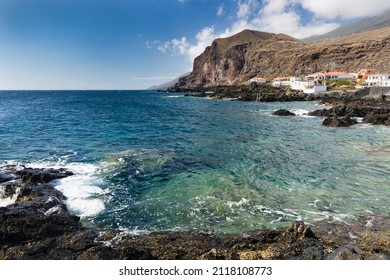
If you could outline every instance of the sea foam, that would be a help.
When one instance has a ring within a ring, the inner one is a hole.
[[[303,117],[313,118],[315,117],[311,116],[308,115],[310,111],[303,109],[294,109],[290,111],[298,116]]]
[[[98,166],[93,164],[85,163],[67,163],[67,158],[61,157],[54,162],[50,160],[46,161],[35,162],[27,165],[27,167],[38,168],[65,168],[75,174],[63,179],[56,180],[52,182],[56,189],[60,191],[65,195],[67,199],[65,202],[70,212],[83,218],[96,216],[105,209],[105,205],[103,199],[106,192],[100,187],[102,184],[100,177],[98,175]]]
[[[74,175],[63,179],[57,180],[53,182],[57,190],[61,191],[67,198],[66,202],[67,206],[71,212],[82,217],[90,217],[95,216],[104,210],[105,206],[102,198],[104,197],[105,191],[98,186],[101,185],[101,180],[96,173],[97,171],[97,167],[91,164],[70,164],[65,167],[74,173]]]

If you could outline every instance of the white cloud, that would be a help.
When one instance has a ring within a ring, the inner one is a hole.
[[[258,4],[256,0],[247,0],[243,1],[239,1],[238,4],[238,9],[236,15],[238,19],[240,19],[247,18],[256,8],[257,4]]]
[[[162,42],[159,40],[155,40],[151,41],[146,41],[146,47],[149,49],[156,48],[161,45]]]
[[[250,23],[253,28],[259,30],[276,33],[284,33],[297,38],[303,38],[326,33],[338,27],[340,25],[335,22],[328,22],[325,20],[318,17],[314,18],[306,24],[302,24],[301,18],[296,8],[297,0],[266,0],[264,5],[258,12],[256,17],[254,17]]]
[[[173,39],[170,43],[168,42],[164,44],[168,45],[170,44],[172,46],[176,53],[183,55],[185,54],[188,47],[187,41],[186,37],[182,37],[180,40],[176,39]]]
[[[217,10],[217,16],[222,16],[224,12],[224,5],[223,4],[219,6]]]
[[[163,53],[164,53],[168,50],[170,46],[168,42],[166,42],[163,44],[158,46],[158,50],[162,52]]]
[[[249,13],[250,12],[249,8],[249,4],[245,3],[239,3],[238,11],[237,12],[237,16],[238,18],[242,18],[246,17]]]
[[[316,16],[321,17],[328,19],[334,19],[338,17],[345,19],[351,19],[361,17],[368,17],[378,15],[384,12],[390,8],[390,0],[342,0],[344,1],[336,0],[328,0],[324,1],[312,0],[296,0],[291,2],[300,3],[302,7],[314,13]]]
[[[181,39],[174,39],[169,43],[174,54],[186,55],[191,63],[194,58],[204,51],[204,50],[216,37],[216,35],[214,27],[206,27],[200,31],[196,36],[196,43],[192,44],[188,43],[186,37],[182,37]]]
[[[178,39],[174,39],[168,42],[160,43],[158,49],[164,53],[169,50],[174,54],[187,56],[188,61],[192,63],[193,59],[203,52],[206,47],[210,45],[215,38],[222,38],[227,37],[246,29],[251,29],[276,33],[283,33],[298,38],[304,38],[329,32],[340,26],[336,19],[349,19],[363,17],[373,16],[390,9],[390,0],[330,0],[324,1],[310,0],[239,0],[237,2],[235,18],[228,28],[217,31],[214,26],[205,27],[198,32],[194,40],[189,40],[185,37]],[[303,20],[301,13],[302,9],[310,12],[313,14],[312,18]],[[217,15],[222,15],[225,11],[225,7],[221,5],[217,11]],[[183,2],[188,0],[178,0]]]
[[[273,1],[268,0],[265,2],[268,2],[266,6],[263,9],[263,14],[267,15],[272,14],[278,13],[282,13],[285,9],[289,1],[290,0],[271,0]]]

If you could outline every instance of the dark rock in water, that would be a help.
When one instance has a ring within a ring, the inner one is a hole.
[[[363,91],[356,92],[353,96],[348,94],[339,96],[327,97],[321,98],[322,102],[333,107],[329,109],[320,109],[309,113],[310,116],[318,116],[334,118],[343,118],[347,117],[354,118],[356,117],[363,118],[363,123],[368,123],[378,125],[390,125],[390,102],[381,100],[366,99],[367,92]],[[328,123],[332,123],[330,119]]]
[[[0,167],[0,184],[6,182],[13,180],[19,177],[17,174],[19,172],[25,168],[24,166],[18,165],[8,165]]]
[[[0,186],[2,189],[2,194],[0,194],[0,198],[4,198],[11,197],[16,194],[17,190],[20,186],[21,182],[21,180],[12,180],[0,184]]]
[[[272,114],[274,115],[279,116],[295,116],[297,115],[287,110],[283,109],[280,109],[276,111]]]
[[[24,182],[36,184],[48,183],[56,179],[59,179],[67,177],[73,175],[73,173],[64,169],[58,169],[60,170],[52,169],[40,169],[26,168],[19,173],[23,181]]]
[[[80,229],[79,217],[71,215],[67,212],[67,208],[63,201],[65,198],[63,194],[50,185],[44,184],[58,178],[63,178],[71,174],[65,170],[23,168],[11,166],[1,168],[7,174],[11,173],[14,180],[2,184],[5,189],[5,195],[13,196],[18,188],[18,192],[15,204],[0,208],[0,244],[14,245],[29,241],[34,241],[56,236]]]
[[[67,214],[53,215],[48,215],[47,211],[44,213],[39,212],[36,205],[23,206],[21,205],[16,205],[5,208],[0,208],[0,245],[6,244],[9,245],[14,245],[29,241],[35,241],[46,238],[60,235],[69,232],[75,231],[80,229],[81,225],[79,222],[79,217]]]
[[[200,93],[186,93],[185,96],[194,97],[207,97],[208,95],[206,93],[202,92]]]
[[[373,113],[369,114],[363,118],[363,123],[369,123],[375,125],[385,125],[390,126],[390,113],[388,114],[371,114]]]
[[[325,119],[322,124],[326,126],[335,127],[346,127],[357,124],[357,121],[349,117],[338,118],[336,117],[329,117]]]
[[[4,174],[0,174],[0,183],[3,183],[11,180],[15,178],[16,177],[15,174],[9,173],[2,173]]]
[[[307,115],[312,116],[321,117],[325,116],[329,116],[331,115],[327,109],[318,109],[320,110],[316,110],[308,113],[310,114]]]
[[[176,91],[188,92],[185,96],[202,97],[209,97],[215,99],[222,99],[226,98],[233,99],[239,101],[256,101],[260,102],[293,101],[304,101],[309,100],[309,96],[301,92],[292,90],[288,90],[284,88],[276,88],[269,85],[264,84],[260,85],[254,84],[249,85],[241,85],[219,86],[206,88],[182,89],[176,89]],[[316,100],[316,98],[311,97],[310,101],[311,100]]]

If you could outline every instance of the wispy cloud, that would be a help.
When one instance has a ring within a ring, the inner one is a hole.
[[[223,4],[222,4],[218,7],[217,12],[217,16],[222,16],[224,13],[224,9],[225,9]]]
[[[302,5],[302,7],[314,13],[316,16],[321,17],[328,19],[335,19],[339,17],[343,19],[350,19],[362,17],[366,17],[375,16],[380,14],[390,9],[390,1],[386,0],[342,0],[344,1],[336,0],[319,1],[317,0],[296,0],[291,2],[297,3]]]
[[[236,15],[238,19],[246,18],[251,14],[253,10],[255,10],[258,4],[259,3],[255,0],[246,0],[244,1],[239,1],[238,4],[238,9]]]
[[[194,58],[203,52],[206,47],[210,45],[215,38],[222,38],[227,37],[246,29],[253,29],[268,32],[287,34],[297,38],[304,38],[316,35],[324,34],[340,26],[338,19],[349,19],[377,15],[389,9],[390,9],[390,1],[386,0],[329,0],[325,1],[311,0],[238,0],[235,9],[235,17],[230,26],[223,30],[216,30],[214,26],[207,26],[200,30],[194,39],[190,40],[186,37],[176,38],[169,41],[158,44],[157,49],[164,53],[169,52],[175,55],[185,55],[191,63]],[[303,20],[302,15],[302,10],[312,14],[312,18]],[[217,11],[217,15],[222,15],[225,11],[225,7],[221,5]],[[188,0],[177,0],[181,2]]]

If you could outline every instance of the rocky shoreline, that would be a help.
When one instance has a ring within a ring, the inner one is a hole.
[[[303,101],[317,101],[322,104],[333,107],[328,109],[317,110],[309,113],[309,116],[326,117],[322,125],[337,127],[354,125],[358,123],[355,118],[362,118],[362,123],[366,123],[376,125],[383,125],[390,126],[390,89],[388,94],[379,95],[374,95],[370,94],[370,89],[354,90],[347,91],[345,90],[339,90],[328,92],[313,94],[305,94],[299,91],[290,90],[289,88],[276,88],[266,84],[249,84],[251,85],[233,86],[221,86],[202,88],[177,88],[172,90],[175,92],[186,92],[186,96],[197,97],[208,97],[212,99],[232,99],[236,101],[263,102],[280,102]],[[284,116],[292,115],[294,114],[284,112]],[[276,111],[276,115],[279,115]]]
[[[388,218],[379,216],[361,217],[348,222],[334,222],[324,221],[308,226],[302,222],[294,221],[290,227],[282,229],[262,229],[239,235],[219,235],[201,232],[156,232],[145,235],[133,235],[120,231],[94,229],[85,227],[77,216],[70,214],[66,206],[66,197],[54,188],[52,181],[73,175],[65,169],[35,169],[22,166],[9,165],[0,167],[0,198],[15,197],[15,202],[5,207],[0,207],[0,259],[42,259],[59,259],[63,260],[84,259],[90,260],[101,259],[120,259],[137,260],[166,259],[170,260],[183,259],[193,260],[238,259],[246,260],[265,259],[300,259],[304,260],[319,259],[390,259],[390,223]]]

